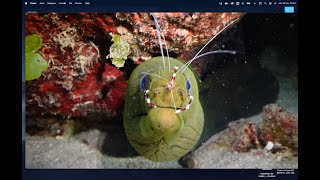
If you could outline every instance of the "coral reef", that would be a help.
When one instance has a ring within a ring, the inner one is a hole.
[[[45,114],[77,117],[86,116],[94,112],[104,113],[108,115],[115,115],[123,104],[127,78],[126,73],[131,73],[118,68],[111,64],[111,60],[104,58],[110,53],[109,49],[111,45],[111,34],[120,34],[130,46],[132,52],[128,57],[134,60],[140,60],[135,62],[137,63],[146,60],[159,53],[160,51],[154,23],[149,13],[26,13],[26,35],[37,34],[43,39],[43,45],[39,52],[44,58],[48,60],[49,67],[38,79],[27,82],[26,91],[26,97],[27,115],[30,117],[41,116]],[[232,21],[242,16],[244,13],[155,13],[167,41],[167,45],[170,52],[180,53],[193,50],[206,42],[220,30]]]
[[[278,146],[285,146],[291,149],[294,153],[298,153],[298,119],[294,114],[293,112],[290,112],[283,108],[275,104],[268,104],[270,105],[266,105],[263,109],[263,124],[261,130],[261,138],[264,142],[268,142],[268,141],[272,142]]]
[[[230,123],[228,128],[214,135],[200,147],[195,151],[186,156],[181,159],[181,164],[186,167],[191,168],[207,168],[218,167],[215,163],[219,160],[222,166],[234,167],[231,163],[230,159],[234,159],[234,161],[246,162],[246,161],[254,163],[257,161],[262,161],[261,166],[264,167],[264,166],[268,167],[271,160],[277,163],[290,163],[284,166],[292,166],[297,161],[298,139],[298,119],[294,115],[294,114],[275,104],[269,104],[264,106],[262,115],[263,117],[263,122],[260,128],[256,124],[245,119],[241,119]],[[222,156],[228,156],[228,158],[217,158]],[[249,166],[250,167],[261,168],[261,167]]]
[[[192,52],[198,47],[204,44],[226,26],[234,20],[243,16],[245,13],[154,13],[155,17],[157,18],[163,34],[166,40],[166,44],[170,52],[180,53],[185,52]],[[132,56],[131,54],[133,60],[140,60],[138,59],[146,60],[150,59],[154,53],[159,53],[159,44],[153,20],[149,13],[116,13],[116,17],[121,20],[129,23],[133,27],[125,27],[133,30],[125,33],[132,33],[135,40],[131,42],[134,49]]]
[[[282,107],[280,107],[276,104],[269,104],[264,106],[262,115],[263,121],[261,127],[257,126],[255,123],[245,119],[241,119],[237,121],[231,122],[228,127],[219,138],[216,142],[218,145],[226,147],[230,150],[234,152],[247,152],[253,149],[261,148],[266,147],[266,149],[271,150],[275,152],[279,150],[286,150],[290,149],[293,153],[293,154],[297,154],[298,146],[298,118],[291,112]]]
[[[60,14],[46,14],[30,13],[26,15],[26,34],[38,33],[43,39],[43,47],[40,52],[49,62],[49,67],[42,75],[39,79],[27,82],[26,96],[27,116],[40,116],[47,113],[52,115],[73,116],[85,116],[93,112],[101,112],[112,116],[121,107],[124,98],[123,96],[126,86],[126,80],[122,71],[107,63],[103,63],[99,61],[100,55],[100,51],[96,44],[91,41],[87,37],[82,35],[81,30],[71,22],[66,21],[67,15],[64,15],[62,19]]]

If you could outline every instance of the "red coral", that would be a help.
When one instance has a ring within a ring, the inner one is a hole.
[[[270,141],[275,143],[276,142],[277,142],[292,149],[297,152],[298,146],[298,119],[294,114],[293,112],[290,112],[283,108],[275,104],[268,104],[270,105],[266,105],[263,109],[263,124],[261,130],[261,139],[266,142]]]
[[[44,114],[49,114],[67,116],[85,116],[91,113],[98,112],[102,112],[108,115],[113,115],[122,105],[124,101],[124,93],[127,83],[123,72],[115,67],[103,62],[99,61],[100,55],[98,47],[85,36],[83,32],[89,33],[92,36],[93,31],[97,33],[98,26],[92,17],[94,14],[87,13],[75,14],[58,14],[52,13],[48,14],[32,13],[26,14],[26,35],[35,33],[39,34],[43,39],[43,47],[40,53],[49,61],[50,65],[49,69],[39,79],[27,82],[27,114],[30,116],[40,116]],[[85,18],[84,23],[79,17]],[[115,25],[109,25],[110,30]],[[108,24],[103,28],[107,28]]]

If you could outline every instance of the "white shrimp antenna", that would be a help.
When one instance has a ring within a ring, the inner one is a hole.
[[[163,49],[162,42],[165,46],[166,51],[167,55],[168,67],[169,73],[170,71],[170,62],[168,49],[167,44],[165,38],[165,36],[163,34],[157,19],[155,15],[153,14],[155,13],[150,13],[154,20],[156,28],[158,39],[160,47],[160,49],[162,57],[164,68],[165,70],[165,63]]]
[[[215,39],[218,35],[224,31],[229,27],[237,22],[241,18],[237,18],[223,28],[207,42],[198,52],[195,56],[180,68],[177,72],[177,73],[181,71],[182,74],[192,62],[197,59],[206,55],[220,53],[225,53],[236,54],[236,51],[228,50],[218,50],[205,53],[201,55],[199,55],[209,43]]]

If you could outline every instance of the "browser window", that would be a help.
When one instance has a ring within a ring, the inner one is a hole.
[[[236,177],[244,173],[249,177],[296,178],[298,171],[298,7],[297,1],[231,1],[203,2],[191,1],[159,2],[149,1],[133,2],[125,0],[121,1],[86,0],[75,1],[51,0],[23,1],[23,19],[22,100],[22,112],[23,178],[28,179],[40,179],[45,176],[55,176],[60,173],[58,169],[66,169],[79,174],[80,178],[89,178],[93,175],[101,177],[121,172],[105,171],[94,171],[82,176],[83,169],[122,169],[122,174],[126,174],[126,169],[174,169],[173,174],[192,174],[198,171],[193,169],[207,169],[212,177],[217,176],[229,178]],[[146,176],[136,171],[131,176]],[[70,178],[70,173],[62,178]],[[229,169],[230,173],[221,169]],[[28,171],[37,172],[32,175]]]

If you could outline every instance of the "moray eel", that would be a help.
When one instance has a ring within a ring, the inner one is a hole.
[[[178,159],[186,154],[196,146],[202,134],[204,123],[204,112],[199,100],[199,93],[197,80],[194,73],[188,66],[195,60],[206,55],[218,53],[224,53],[235,54],[235,51],[225,50],[210,51],[206,53],[200,54],[203,49],[219,34],[231,25],[238,21],[238,18],[223,28],[204,45],[198,52],[195,57],[187,62],[169,57],[168,49],[166,43],[165,37],[162,32],[156,17],[152,12],[151,15],[154,20],[162,57],[155,57],[141,64],[134,70],[129,79],[126,93],[124,111],[124,129],[129,142],[135,149],[139,153],[145,157],[153,161],[169,161]],[[164,56],[163,43],[167,52],[167,57]]]
[[[197,143],[202,133],[204,121],[204,115],[202,107],[199,100],[199,94],[197,80],[192,70],[188,68],[180,71],[184,63],[178,59],[170,58],[170,66],[166,68],[163,67],[163,57],[155,57],[140,65],[134,70],[129,79],[126,93],[124,111],[124,126],[125,132],[130,144],[134,147],[137,152],[146,158],[155,161],[168,161],[175,160],[183,156],[193,149]]]

